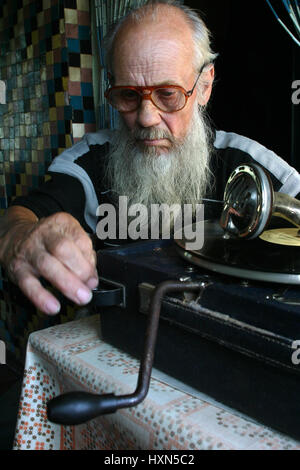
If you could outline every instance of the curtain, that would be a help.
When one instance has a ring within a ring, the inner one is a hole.
[[[103,40],[113,24],[117,22],[122,17],[131,10],[146,3],[146,0],[91,0],[92,37],[93,63],[93,87],[95,107],[96,121],[98,129],[105,128],[115,128],[117,113],[109,106],[104,97],[104,93],[108,85],[107,73],[104,62],[104,51]]]

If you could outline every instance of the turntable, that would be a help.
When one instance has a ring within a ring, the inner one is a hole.
[[[74,394],[55,398],[48,405],[49,420],[66,424],[76,424],[104,413],[111,413],[122,407],[134,406],[142,401],[148,390],[153,360],[156,368],[197,389],[216,400],[290,436],[300,439],[300,367],[295,348],[300,337],[300,239],[298,232],[300,225],[300,202],[288,196],[274,192],[268,176],[258,165],[244,165],[237,168],[230,177],[225,190],[222,214],[218,220],[207,220],[203,222],[204,243],[201,249],[187,250],[188,240],[174,236],[175,241],[162,240],[138,242],[128,245],[98,251],[99,271],[101,276],[102,292],[95,292],[94,309],[101,311],[101,330],[103,339],[133,355],[142,358],[137,388],[134,393],[123,397]],[[286,222],[283,227],[271,228],[275,215]]]

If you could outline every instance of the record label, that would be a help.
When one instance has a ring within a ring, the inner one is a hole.
[[[280,245],[291,246],[300,246],[300,238],[298,235],[299,228],[281,228],[277,229],[268,230],[262,233],[259,238],[267,242]]]

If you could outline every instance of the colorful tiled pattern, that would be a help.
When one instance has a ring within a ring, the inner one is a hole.
[[[89,0],[45,0],[41,1],[31,0],[15,0],[5,2],[0,13],[0,36],[1,40],[0,79],[5,81],[7,86],[7,105],[1,105],[0,112],[1,136],[0,143],[0,160],[6,180],[5,191],[1,193],[1,209],[5,208],[13,197],[27,192],[29,187],[34,187],[42,181],[47,167],[53,158],[87,132],[95,130],[95,119],[92,86]]]
[[[89,2],[85,0],[69,0],[64,2],[65,32],[68,53],[69,79],[68,93],[72,112],[72,134],[74,142],[80,139],[84,134],[95,130],[95,119],[92,78],[92,61],[91,36]]]
[[[15,196],[27,194],[29,188],[37,187],[43,180],[46,171],[53,158],[82,137],[85,132],[95,131],[95,120],[92,87],[92,80],[89,0],[5,0],[0,2],[0,79],[6,83],[6,104],[0,104],[0,216]],[[6,290],[6,283],[2,276],[0,280],[0,304],[1,308],[0,327],[0,338],[4,339],[9,350],[22,349],[26,343],[26,336],[29,331],[49,324],[45,317],[39,316],[32,307],[24,309],[12,304]],[[66,308],[66,317],[71,316],[71,309]]]

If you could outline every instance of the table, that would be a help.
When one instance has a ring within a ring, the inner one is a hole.
[[[149,393],[144,401],[136,407],[119,410],[115,414],[101,416],[81,425],[73,426],[62,426],[48,422],[46,414],[46,402],[56,395],[72,390],[83,390],[98,393],[115,393],[116,395],[133,392],[136,386],[139,361],[101,340],[100,329],[100,314],[88,317],[35,332],[30,335],[27,350],[24,377],[15,436],[14,450],[70,450],[74,449],[93,450],[237,450],[254,449],[269,450],[282,449],[291,450],[300,449],[300,443],[288,437],[267,428],[239,414],[197,396],[197,392],[180,390],[180,387],[168,384],[172,379],[161,375],[157,370],[153,371]]]

